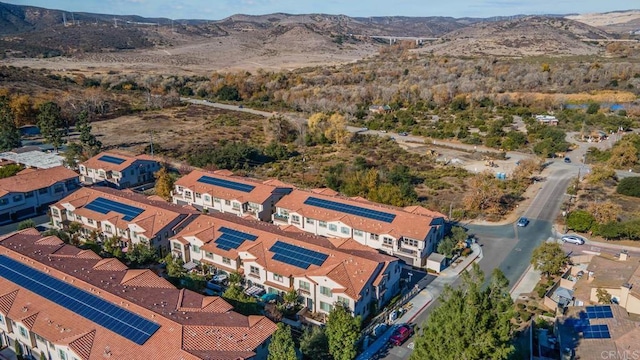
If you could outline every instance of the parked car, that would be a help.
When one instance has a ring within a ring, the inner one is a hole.
[[[563,242],[572,243],[572,244],[581,245],[585,244],[585,239],[579,236],[575,235],[566,235],[561,238]]]
[[[402,132],[397,135],[401,136],[408,136],[408,133],[406,132]]]
[[[223,293],[225,291],[224,287],[212,281],[208,281],[206,284],[206,288],[211,290],[215,292]]]
[[[393,345],[398,346],[402,345],[413,333],[413,329],[410,325],[404,324],[394,331],[394,333],[389,340]]]
[[[571,163],[571,159],[569,157],[565,157],[564,160],[565,163]]]
[[[519,227],[526,227],[528,225],[529,221],[526,217],[520,217],[517,223],[518,228]]]
[[[387,130],[381,130],[378,132],[383,133],[387,133]]]

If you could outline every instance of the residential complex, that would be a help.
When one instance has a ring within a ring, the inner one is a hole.
[[[398,208],[373,203],[362,198],[346,198],[337,196],[337,193],[327,189],[319,189],[311,191],[294,190],[277,202],[273,220],[274,225],[292,225],[303,231],[328,237],[351,238],[359,243],[395,256],[416,267],[425,267],[427,258],[433,252],[444,235],[445,216],[418,206]]]
[[[68,229],[71,222],[76,222],[82,225],[81,233],[85,239],[94,237],[96,241],[100,242],[113,237],[117,238],[123,248],[140,243],[147,244],[164,252],[169,250],[169,238],[197,215],[197,211],[162,201],[154,200],[127,190],[119,190],[102,187],[84,187],[52,205],[50,210],[53,226],[59,229]]]
[[[152,157],[145,155],[141,155],[133,156],[122,153],[106,152],[102,152],[79,165],[80,179],[84,184],[98,184],[123,189],[149,183],[154,181],[154,173],[160,169],[160,164],[158,160]]]
[[[36,215],[37,213],[46,211],[50,203],[58,201],[79,187],[78,177],[76,173],[62,166],[52,167],[53,168],[42,169],[28,168],[11,177],[0,179],[0,224],[7,223]]]
[[[20,347],[26,356],[56,360],[119,359],[266,359],[269,339],[276,328],[275,324],[263,316],[244,316],[232,311],[232,306],[221,298],[206,296],[187,290],[175,288],[171,283],[149,270],[131,270],[116,259],[104,259],[89,250],[82,250],[64,243],[55,236],[43,237],[33,228],[0,238],[0,346]]]
[[[212,216],[202,215],[188,225],[170,240],[173,255],[187,262],[203,263],[227,272],[238,272],[242,274],[248,286],[264,289],[267,293],[281,293],[293,288],[299,293],[301,303],[314,313],[328,314],[335,303],[343,303],[356,315],[367,316],[373,308],[380,308],[398,293],[401,265],[398,259],[377,252],[350,239],[330,239],[303,233],[298,230],[289,232],[271,224],[253,221],[226,214],[212,213]]]
[[[173,203],[191,205],[201,210],[208,211],[213,210],[252,218],[263,221],[270,221],[274,208],[275,203],[281,198],[292,191],[293,186],[281,182],[277,180],[269,180],[262,182],[252,179],[235,176],[229,171],[220,171],[210,172],[195,170],[189,174],[177,180],[175,184],[175,188],[172,195]]]

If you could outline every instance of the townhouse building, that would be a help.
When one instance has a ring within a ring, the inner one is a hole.
[[[168,239],[197,216],[197,211],[159,200],[154,200],[127,190],[120,190],[96,186],[84,187],[50,206],[50,214],[53,227],[60,229],[68,229],[71,222],[78,222],[81,226],[80,233],[84,239],[94,238],[98,243],[116,236],[121,247],[125,248],[139,243],[146,244],[159,250],[162,255],[170,250]]]
[[[79,181],[76,173],[62,166],[43,169],[28,168],[11,177],[0,179],[0,224],[7,223],[36,215],[36,214],[45,212],[49,205],[58,201],[70,193],[79,188]]]
[[[293,226],[302,231],[327,237],[350,238],[361,244],[381,251],[404,260],[407,264],[418,267],[425,267],[428,256],[435,251],[440,240],[444,237],[445,226],[445,216],[418,206],[402,208],[380,205],[361,198],[347,198],[338,196],[334,191],[327,189],[317,189],[312,191],[294,190],[277,202],[273,220],[274,225]]]
[[[0,346],[19,347],[26,358],[44,358],[52,360],[123,359],[209,359],[232,360],[244,359],[261,360],[267,358],[269,340],[276,328],[275,324],[263,316],[245,316],[234,312],[232,306],[220,297],[206,296],[184,289],[178,289],[166,280],[147,269],[130,269],[116,258],[104,259],[90,250],[84,250],[65,244],[55,236],[43,237],[34,229],[28,229],[0,238]]]
[[[226,170],[211,172],[195,170],[189,174],[177,180],[172,195],[173,202],[177,204],[191,205],[202,211],[215,211],[234,214],[238,216],[247,217],[263,221],[270,221],[274,208],[275,203],[283,196],[291,192],[294,187],[273,179],[262,182],[258,180],[234,176],[232,172]]]
[[[149,183],[154,181],[154,173],[158,171],[161,166],[159,161],[153,157],[146,155],[137,155],[135,156],[117,152],[103,152],[78,165],[81,182],[88,184],[97,184],[122,189]]]
[[[366,317],[373,308],[380,308],[399,292],[401,265],[398,259],[378,252],[349,239],[329,239],[300,232],[290,232],[268,223],[249,220],[227,214],[214,213],[198,217],[170,240],[173,255],[185,261],[206,264],[220,271],[237,272],[243,275],[247,286],[260,288],[269,293],[284,293],[294,288],[298,293],[300,303],[313,313],[328,314],[336,303],[342,303],[356,315]]]

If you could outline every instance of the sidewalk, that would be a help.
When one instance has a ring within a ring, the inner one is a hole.
[[[541,277],[541,272],[534,270],[532,266],[530,265],[525,272],[517,282],[515,286],[511,289],[511,296],[514,301],[517,300],[520,295],[533,292],[535,288]]]
[[[476,262],[482,260],[482,248],[477,244],[471,245],[472,253],[455,267],[449,267],[441,272],[437,278],[411,299],[410,303],[413,304],[411,308],[403,314],[397,318],[389,329],[377,339],[361,354],[357,358],[357,360],[366,360],[371,359],[388,344],[389,339],[399,324],[411,323],[431,304],[433,300],[439,297],[446,285],[451,285],[457,280],[458,276],[470,266],[472,262]]]

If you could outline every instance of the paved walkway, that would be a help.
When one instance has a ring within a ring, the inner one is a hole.
[[[433,300],[439,297],[446,285],[451,285],[457,280],[459,275],[470,266],[472,262],[479,262],[482,258],[482,248],[477,244],[473,244],[471,248],[473,252],[461,262],[454,267],[449,267],[441,272],[437,278],[421,291],[414,296],[411,300],[412,307],[407,311],[396,319],[393,324],[360,355],[356,360],[366,360],[374,358],[376,354],[387,346],[390,338],[395,330],[400,324],[411,323],[419,315],[431,304]]]

